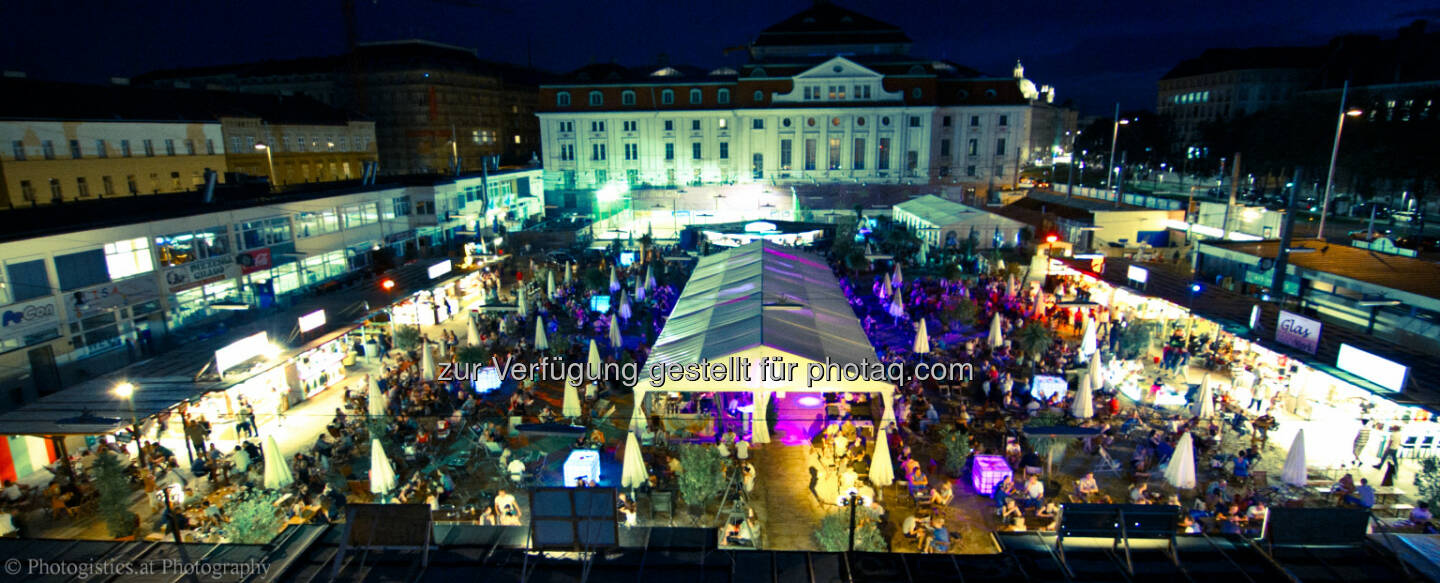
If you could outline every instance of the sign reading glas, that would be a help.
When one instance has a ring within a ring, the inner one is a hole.
[[[270,345],[267,332],[260,332],[251,336],[244,338],[216,351],[215,356],[217,373],[222,375],[227,371],[255,357],[263,354],[269,350]]]
[[[1313,354],[1317,351],[1319,338],[1322,326],[1320,322],[1282,310],[1279,316],[1275,337],[1277,342]]]
[[[322,309],[301,316],[298,320],[298,324],[301,334],[326,325],[326,312]]]
[[[1336,366],[1340,369],[1349,372],[1395,392],[1402,392],[1408,376],[1409,367],[1400,364],[1357,348],[1351,345],[1342,343],[1337,358]]]
[[[1148,271],[1149,270],[1132,265],[1128,267],[1127,274],[1127,279],[1131,281],[1143,284],[1147,283],[1148,279]]]
[[[445,260],[429,267],[428,272],[429,278],[433,280],[449,273],[452,269],[452,260]]]

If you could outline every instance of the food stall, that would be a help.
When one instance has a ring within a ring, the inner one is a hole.
[[[350,351],[351,343],[346,335],[296,356],[294,363],[298,384],[306,400],[345,378],[344,363]]]

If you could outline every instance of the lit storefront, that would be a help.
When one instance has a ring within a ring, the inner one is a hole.
[[[347,335],[304,353],[293,359],[299,388],[306,399],[311,397],[345,378],[345,363],[350,352],[350,342]]]
[[[430,326],[445,321],[460,311],[459,289],[453,284],[447,284],[436,288],[419,292],[394,306],[391,310],[395,323],[402,325],[413,325]]]

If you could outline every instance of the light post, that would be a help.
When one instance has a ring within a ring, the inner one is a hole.
[[[1111,188],[1114,176],[1114,167],[1119,126],[1130,124],[1129,120],[1120,119],[1119,114],[1119,104],[1117,101],[1115,109],[1115,115],[1112,130],[1112,136],[1106,185],[1107,192]]]
[[[1333,181],[1344,122],[1346,117],[1357,117],[1364,112],[1358,109],[1346,110],[1346,99],[1348,95],[1348,79],[1342,88],[1342,92],[1336,128],[1325,186],[1325,191],[1322,206],[1320,210],[1320,217],[1319,228],[1316,238],[1323,240],[1327,216],[1332,196]]]
[[[854,552],[855,546],[856,512],[861,498],[860,498],[858,489],[851,487],[846,494],[846,505],[850,508],[849,519],[849,527],[848,552]]]
[[[136,389],[135,385],[129,382],[121,382],[114,387],[113,391],[115,395],[125,399],[128,403],[132,419],[132,438],[135,444],[137,455],[143,465],[149,467],[141,445],[141,437],[140,428],[133,398]]]
[[[1193,329],[1193,323],[1195,318],[1194,307],[1195,297],[1204,290],[1202,285],[1193,281],[1189,286],[1189,312],[1187,320],[1186,335],[1186,347],[1187,351]]]
[[[272,190],[277,186],[273,163],[272,149],[266,144],[262,142],[255,145],[255,149],[262,151],[265,153],[267,160],[268,176]]]

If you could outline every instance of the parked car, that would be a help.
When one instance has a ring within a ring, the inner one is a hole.
[[[1440,252],[1440,237],[1425,235],[1407,235],[1396,240],[1396,246],[1401,248],[1412,249],[1424,253],[1429,253]]]
[[[1402,211],[1392,213],[1391,216],[1395,221],[1407,223],[1423,222],[1423,218],[1422,214],[1416,211]]]

